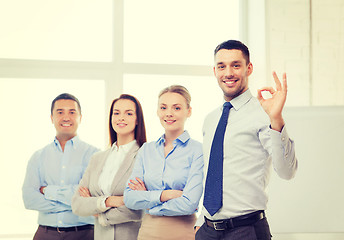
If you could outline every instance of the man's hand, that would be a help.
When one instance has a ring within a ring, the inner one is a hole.
[[[275,130],[280,132],[285,124],[282,115],[282,111],[286,100],[287,94],[287,86],[286,73],[283,74],[283,86],[278,78],[276,72],[273,72],[274,82],[275,80],[276,86],[276,91],[274,88],[270,87],[265,87],[258,90],[258,95],[257,97],[260,103],[265,111],[268,115],[270,119],[271,123],[271,128]],[[264,91],[269,91],[272,96],[271,98],[265,99],[263,98],[262,93]]]
[[[45,186],[41,186],[40,189],[40,193],[44,195],[44,189],[47,187]]]

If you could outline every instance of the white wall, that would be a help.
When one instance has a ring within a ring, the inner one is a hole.
[[[343,168],[344,152],[341,137],[344,132],[344,108],[334,105],[343,105],[344,91],[343,75],[344,55],[344,0],[266,0],[266,36],[267,74],[274,70],[281,72],[286,71],[288,79],[293,80],[288,82],[288,92],[287,107],[284,114],[286,119],[288,131],[296,143],[296,149],[299,162],[299,170],[294,180],[288,181],[281,180],[273,172],[270,184],[269,193],[270,197],[268,215],[275,240],[344,239],[344,209],[341,205],[344,201],[344,194],[343,185],[344,181]],[[333,106],[331,107],[292,107],[301,105],[308,106]]]
[[[266,0],[267,17],[267,50],[269,62],[268,71],[274,70],[287,72],[288,78],[294,80],[289,82],[289,90],[287,103],[289,106],[308,105],[316,105],[320,106],[333,105],[344,105],[344,84],[342,80],[344,73],[343,65],[344,63],[344,1],[340,0]]]

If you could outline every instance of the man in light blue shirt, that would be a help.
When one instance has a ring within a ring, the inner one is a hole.
[[[39,226],[33,240],[74,239],[72,240],[83,239],[89,240],[93,239],[93,217],[80,217],[73,214],[71,207],[71,199],[86,168],[91,157],[98,149],[80,140],[76,133],[81,120],[81,109],[79,101],[75,96],[67,93],[62,93],[53,100],[51,107],[51,119],[56,129],[56,136],[53,142],[34,153],[29,162],[22,190],[24,204],[27,209],[39,211],[38,222]]]

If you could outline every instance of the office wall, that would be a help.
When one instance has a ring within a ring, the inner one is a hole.
[[[323,106],[344,104],[344,82],[342,81],[344,74],[344,30],[344,1],[338,0],[267,0],[266,2],[267,46],[268,72],[274,70],[287,72],[289,78],[294,80],[289,82],[289,98],[287,103],[292,106],[305,105],[303,106],[312,105]]]
[[[343,71],[344,59],[344,0],[266,0],[266,33],[267,71],[287,72],[287,78],[293,80],[288,82],[288,93],[287,106],[284,113],[289,133],[296,143],[296,149],[299,162],[299,169],[295,179],[287,181],[278,178],[275,173],[272,174],[269,188],[270,200],[268,206],[268,212],[273,234],[277,240],[344,239],[344,209],[341,205],[344,201],[343,182],[344,157],[343,142],[340,138],[344,132],[344,94]]]

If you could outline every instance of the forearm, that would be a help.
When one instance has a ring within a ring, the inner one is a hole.
[[[142,210],[149,209],[153,207],[161,204],[160,198],[162,191],[162,190],[147,191],[143,191],[131,190],[128,186],[125,191],[124,198],[124,202],[127,207],[134,210]]]
[[[295,152],[295,146],[294,142],[290,139],[288,135],[285,127],[282,128],[281,133],[271,132],[272,144],[272,159],[274,168],[277,173],[281,178],[286,179],[290,179],[294,177],[298,166],[297,160]]]
[[[66,205],[62,203],[46,199],[44,195],[39,192],[39,190],[35,190],[30,188],[24,188],[23,191],[23,199],[25,207],[26,208],[31,210],[35,210],[43,212],[55,212],[53,213],[61,212],[69,210],[71,210],[71,206],[70,205]]]
[[[106,226],[118,224],[123,224],[121,223],[140,221],[142,217],[143,211],[141,210],[133,210],[129,209],[124,205],[116,208],[112,208],[105,212],[98,215],[98,220],[101,225]]]
[[[55,201],[58,202],[71,206],[71,201],[75,191],[77,189],[77,185],[69,185],[61,187],[62,186],[54,185],[49,185],[45,187],[44,191],[44,195],[47,200]]]
[[[108,210],[109,208],[105,206],[104,202],[108,196],[90,197],[84,197],[80,196],[79,192],[76,192],[73,197],[72,200],[72,209],[73,213],[79,216],[91,216],[97,214],[102,213]]]
[[[154,207],[150,209],[149,209],[148,213],[152,215],[163,216],[169,216],[190,215],[194,213],[195,213],[198,206],[198,201],[192,201],[185,196],[181,196],[181,197],[169,200],[160,205]]]

